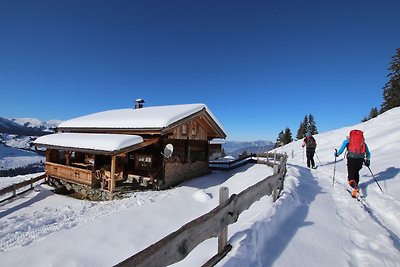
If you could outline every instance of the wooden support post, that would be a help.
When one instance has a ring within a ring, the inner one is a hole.
[[[71,155],[71,151],[67,150],[65,151],[66,161],[66,165],[68,166],[72,165],[70,163]]]
[[[109,190],[110,192],[114,192],[115,188],[115,182],[116,184],[115,176],[116,160],[116,156],[112,156],[111,161],[111,166],[110,183]]]
[[[220,233],[218,236],[218,253],[220,253],[223,251],[227,244],[228,229],[227,225]],[[221,187],[219,191],[219,204],[221,205],[226,202],[229,198],[229,188],[227,187]]]

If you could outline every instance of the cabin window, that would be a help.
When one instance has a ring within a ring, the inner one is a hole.
[[[187,133],[187,124],[183,124],[182,127],[182,135],[186,135]]]
[[[137,159],[137,163],[136,164],[139,169],[148,169],[152,167],[152,156],[150,155],[138,155],[136,159]]]
[[[194,137],[197,133],[197,123],[195,122],[193,122],[191,126],[191,133]]]

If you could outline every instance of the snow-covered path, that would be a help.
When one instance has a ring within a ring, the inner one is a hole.
[[[353,199],[347,191],[346,176],[345,172],[336,171],[335,185],[332,184],[333,168],[333,162],[326,163],[315,170],[310,170],[301,163],[293,161],[288,164],[288,171],[282,196],[271,207],[273,215],[256,222],[247,231],[246,236],[234,243],[235,250],[220,262],[218,266],[342,266],[400,266],[399,233],[393,223],[397,220],[389,213],[379,213],[369,204],[371,196],[366,196],[364,202]],[[366,181],[360,185],[364,191],[370,191],[372,195],[381,195],[370,181]]]

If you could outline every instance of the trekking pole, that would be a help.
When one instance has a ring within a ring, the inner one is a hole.
[[[321,165],[321,162],[317,153],[315,151],[315,154],[318,160],[320,165]]]
[[[369,169],[369,170],[373,178],[380,189],[383,194],[383,191],[377,180],[375,179],[374,175],[371,170],[369,166],[366,167]]]
[[[337,156],[336,158],[337,153],[337,149],[335,149],[335,158],[334,165],[333,180],[333,185],[334,187],[335,177],[336,166],[336,162]]]

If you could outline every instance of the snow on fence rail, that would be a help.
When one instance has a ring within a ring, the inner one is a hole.
[[[274,202],[278,197],[280,192],[283,188],[283,182],[286,171],[287,154],[275,154],[275,158],[279,156],[279,164],[274,165],[274,174],[251,186],[237,195],[233,194],[230,198],[227,187],[220,188],[220,204],[210,212],[199,217],[186,224],[176,231],[170,234],[136,254],[117,264],[116,267],[129,266],[141,267],[139,266],[156,267],[167,266],[182,260],[198,245],[209,238],[218,237],[218,253],[202,266],[213,266],[229,252],[231,245],[227,244],[227,229],[228,225],[235,223],[242,212],[246,210],[254,203],[266,195],[272,195]]]
[[[4,188],[1,188],[0,191],[0,197],[2,197],[2,196],[12,192],[12,194],[11,196],[4,199],[1,199],[0,202],[16,196],[18,194],[23,192],[17,192],[17,190],[29,186],[31,187],[23,191],[24,192],[28,190],[33,189],[33,185],[34,183],[46,178],[46,174],[44,174],[39,176],[38,176],[22,182],[13,184]]]
[[[248,163],[261,163],[268,164],[266,165],[273,167],[275,164],[276,166],[277,158],[280,154],[278,154],[276,152],[272,153],[252,154],[251,154],[245,157],[234,160],[226,161],[210,161],[210,169],[215,170],[219,170],[228,171],[239,167],[244,165]]]

